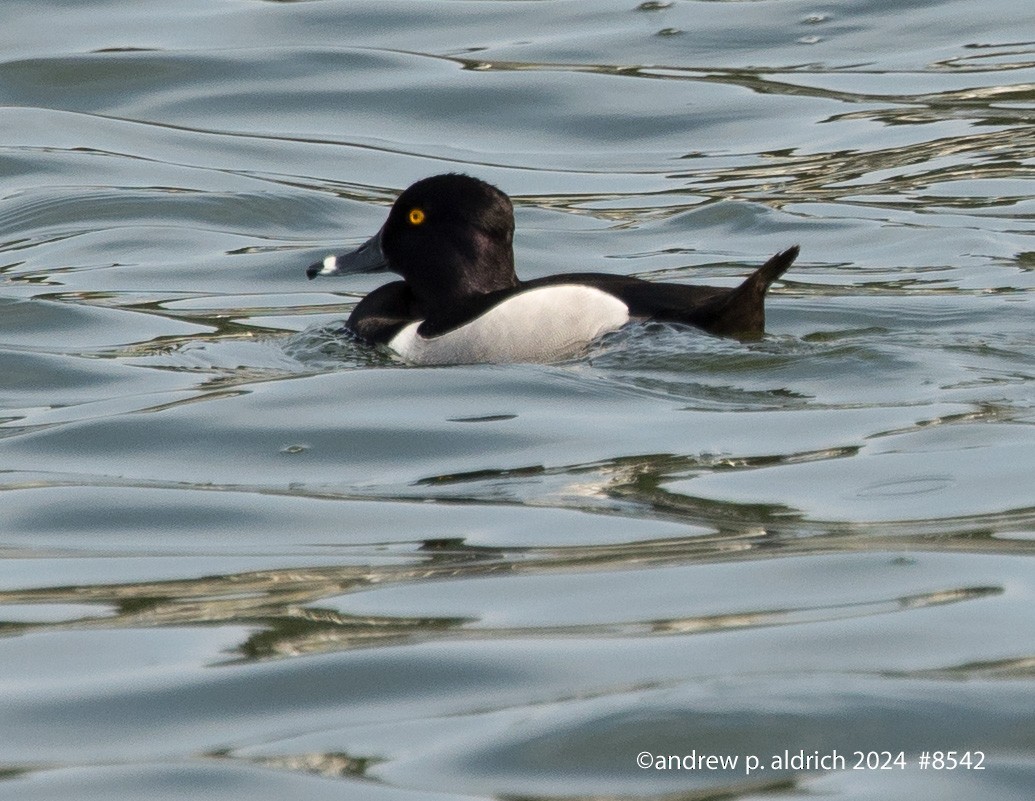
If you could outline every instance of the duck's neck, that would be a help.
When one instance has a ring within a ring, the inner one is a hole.
[[[454,242],[451,247],[442,248],[434,271],[421,271],[417,274],[404,276],[427,314],[426,319],[432,320],[443,315],[452,315],[456,309],[468,307],[487,295],[519,286],[519,282],[515,272],[512,244],[509,238],[502,242],[489,236],[478,233],[464,238],[462,245]]]

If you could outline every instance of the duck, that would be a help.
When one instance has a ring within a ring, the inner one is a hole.
[[[355,337],[373,346],[384,346],[405,362],[415,365],[499,363],[550,363],[575,358],[601,336],[636,321],[655,321],[692,326],[714,335],[749,340],[763,336],[765,324],[764,300],[768,289],[791,266],[800,251],[797,245],[781,250],[734,288],[646,281],[635,277],[593,272],[559,274],[530,280],[517,278],[513,245],[515,225],[511,198],[491,184],[466,174],[450,173],[420,179],[399,194],[380,230],[352,252],[328,256],[306,268],[308,278],[386,271],[402,277],[372,290],[354,307],[345,325]]]

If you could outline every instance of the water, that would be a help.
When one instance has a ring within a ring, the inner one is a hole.
[[[1035,787],[1035,578],[1033,242],[1035,51],[1027,2],[724,2],[335,2],[29,3],[4,3],[0,96],[0,799],[232,799],[659,798],[1029,799]],[[744,345],[665,325],[635,326],[596,343],[585,357],[557,365],[409,368],[340,335],[340,320],[383,276],[307,283],[303,267],[374,232],[396,192],[418,178],[454,169],[498,183],[517,203],[517,261],[523,278],[581,269],[730,286],[776,250],[800,242],[802,258],[771,294],[768,338]],[[636,767],[639,755],[737,756],[736,769]],[[921,769],[923,751],[970,752],[965,766]],[[857,752],[900,754],[903,766],[855,770]],[[780,759],[836,753],[848,761],[825,770]]]

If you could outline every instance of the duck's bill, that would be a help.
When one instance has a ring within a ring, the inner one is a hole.
[[[311,279],[322,276],[375,272],[387,270],[389,266],[382,249],[381,242],[382,231],[378,231],[375,235],[357,249],[346,254],[340,255],[329,255],[324,259],[309,266],[306,271],[307,277]]]

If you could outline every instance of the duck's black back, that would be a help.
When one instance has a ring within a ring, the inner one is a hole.
[[[692,325],[717,335],[747,338],[762,336],[765,327],[764,298],[769,286],[789,268],[798,254],[796,246],[775,255],[735,288],[652,282],[630,277],[596,273],[579,273],[556,275],[521,283],[523,288],[568,284],[579,284],[594,287],[613,295],[627,304],[631,317]]]

